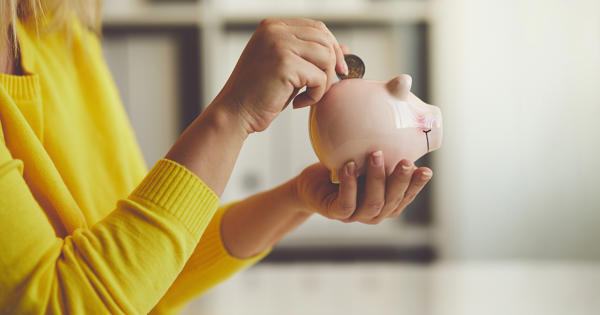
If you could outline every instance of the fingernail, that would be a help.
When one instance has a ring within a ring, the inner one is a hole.
[[[343,65],[343,69],[344,73],[342,74],[347,75],[349,74],[349,69],[347,64],[344,60]]]
[[[380,166],[383,164],[382,151],[380,150],[373,153],[372,154],[372,162],[373,166]]]
[[[406,174],[410,172],[412,169],[412,163],[410,161],[406,160],[402,160],[401,162],[401,166],[402,172]]]
[[[356,165],[354,161],[351,161],[346,164],[346,175],[349,176],[354,177],[355,175],[356,169]]]
[[[421,174],[421,178],[424,180],[428,180],[432,177],[433,173],[430,171],[425,171]]]

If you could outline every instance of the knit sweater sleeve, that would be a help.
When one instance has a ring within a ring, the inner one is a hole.
[[[145,314],[155,306],[181,272],[217,209],[219,199],[200,179],[183,167],[169,160],[160,160],[148,174],[142,182],[128,197],[118,202],[111,214],[91,227],[78,229],[65,238],[57,237],[45,213],[36,201],[22,175],[24,165],[21,161],[13,158],[4,144],[0,142],[0,238],[0,287],[0,309],[7,314],[103,314]]]
[[[251,266],[269,254],[271,250],[267,250],[253,257],[246,259],[239,259],[230,255],[223,244],[220,230],[223,214],[235,203],[229,203],[219,209],[211,221],[192,255],[179,276],[169,289],[165,295],[151,313],[155,315],[159,314],[164,315],[176,314],[191,300],[243,269]]]

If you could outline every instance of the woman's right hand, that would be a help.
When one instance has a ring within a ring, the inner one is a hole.
[[[243,52],[236,66],[226,84],[213,103],[218,106],[226,106],[231,111],[241,116],[248,133],[264,130],[294,97],[294,108],[316,104],[335,81],[337,73],[347,73],[347,68],[340,45],[332,34],[322,22],[300,18],[266,19],[261,22]],[[306,86],[308,90],[296,96],[298,90]]]

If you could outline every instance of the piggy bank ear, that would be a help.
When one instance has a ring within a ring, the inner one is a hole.
[[[387,82],[386,86],[390,94],[398,98],[403,100],[407,99],[410,93],[412,82],[412,76],[405,74],[396,77]]]

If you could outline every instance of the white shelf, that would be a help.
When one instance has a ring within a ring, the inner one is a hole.
[[[240,8],[230,9],[223,9],[221,19],[227,23],[254,23],[258,22],[265,17],[305,17],[313,19],[325,21],[331,23],[383,23],[388,24],[402,22],[423,22],[428,20],[428,1],[407,0],[405,1],[394,2],[360,3],[351,5],[348,7],[332,6],[300,6],[294,10],[290,10],[286,7],[270,6],[249,6],[240,11]]]
[[[426,22],[429,18],[429,6],[428,1],[414,0],[406,0],[397,2],[387,1],[372,3],[357,3],[344,7],[335,6],[331,4],[323,6],[299,5],[290,9],[289,5],[275,6],[258,3],[259,4],[236,6],[231,5],[222,7],[199,4],[143,4],[118,12],[114,9],[104,13],[103,19],[104,25],[115,26],[170,26],[193,25],[203,26],[207,23],[224,24],[244,24],[257,23],[265,17],[305,17],[325,21],[329,23],[361,23],[377,23],[388,24],[404,22],[411,23]]]
[[[203,10],[202,4],[187,4],[148,4],[138,5],[129,9],[117,12],[116,10],[105,11],[103,15],[103,24],[110,26],[167,26],[198,25],[202,22]]]
[[[400,219],[387,220],[377,225],[369,225],[358,223],[354,223],[350,224],[328,219],[315,215],[307,222],[294,231],[280,242],[277,246],[286,248],[303,247],[310,247],[314,248],[327,247],[383,246],[393,248],[420,247],[431,246],[431,230],[429,227],[417,226],[407,224]]]

